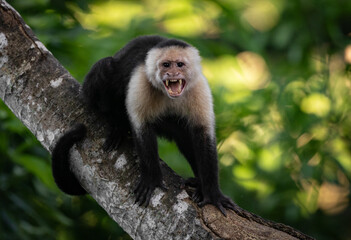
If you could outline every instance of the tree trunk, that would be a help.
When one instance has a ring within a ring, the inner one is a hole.
[[[85,109],[79,98],[80,85],[60,64],[38,39],[34,35],[29,26],[25,24],[20,15],[5,1],[0,0],[0,97],[15,114],[37,138],[47,150],[51,151],[59,136],[72,125],[78,122],[86,124],[89,130],[87,138],[72,149],[71,167],[84,188],[133,239],[284,239],[313,239],[290,227],[269,221],[251,213],[247,212],[242,216],[228,210],[225,218],[214,206],[208,205],[200,209],[190,200],[187,190],[181,188],[181,178],[162,162],[162,170],[165,183],[169,190],[165,192],[159,189],[155,190],[148,209],[135,204],[132,190],[139,176],[138,161],[130,139],[126,140],[118,151],[107,153],[101,150],[104,139],[105,131],[103,122]]]

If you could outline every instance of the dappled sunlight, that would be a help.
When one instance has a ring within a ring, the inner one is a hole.
[[[245,135],[239,132],[233,132],[232,134],[221,143],[219,144],[220,148],[219,149],[219,153],[224,154],[232,154],[232,157],[235,157],[238,161],[243,162],[253,158],[254,155],[252,151],[246,144]]]
[[[220,57],[213,60],[205,59],[203,61],[203,65],[204,73],[212,86],[223,87],[227,90],[223,97],[225,98],[227,102],[236,102],[246,98],[252,94],[252,91],[267,87],[271,80],[270,73],[264,59],[258,54],[251,52],[241,52],[236,57],[229,55],[223,55]]]
[[[241,186],[250,191],[256,192],[254,193],[261,199],[266,198],[266,197],[274,192],[274,189],[272,185],[268,182],[262,181],[262,179],[257,178],[257,172],[251,166],[247,165],[240,165],[238,164],[233,167],[232,171],[234,180]]]
[[[325,140],[328,136],[328,134],[329,132],[327,127],[320,124],[313,126],[311,130],[312,135],[313,133],[313,138],[317,140],[321,141]]]
[[[351,44],[349,45],[347,45],[346,49],[345,47],[344,57],[345,61],[349,64],[351,64]]]
[[[336,113],[340,114],[344,114],[349,111],[350,111],[351,107],[350,103],[351,99],[351,80],[350,78],[346,76],[341,74],[337,74],[332,79],[331,77],[329,81],[330,83],[330,91],[333,104],[333,109]]]
[[[99,4],[90,5],[90,10],[88,13],[84,12],[74,4],[70,4],[70,8],[74,9],[76,18],[78,19],[84,28],[91,30],[96,30],[104,26],[123,29],[127,29],[131,21],[138,15],[143,12],[143,8],[141,4],[137,2],[107,1]]]
[[[312,179],[301,179],[300,182],[302,188],[297,194],[295,199],[294,199],[297,205],[301,206],[301,212],[306,216],[312,214],[317,211],[318,207],[318,202],[317,204],[318,196],[318,191],[319,187],[317,181],[316,181]]]
[[[329,65],[330,78],[331,78],[335,77],[339,75],[343,75],[345,70],[345,67],[346,65],[342,56],[338,54],[335,54],[330,56]]]
[[[296,147],[299,148],[303,147],[304,146],[310,142],[313,138],[313,135],[309,133],[305,133],[303,134],[299,137],[298,138],[296,143]]]
[[[351,82],[350,77],[345,74],[346,64],[344,61],[347,61],[347,59],[344,60],[342,56],[338,54],[335,54],[330,57],[329,70],[330,74],[329,81],[331,97],[333,102],[333,108],[335,112],[339,114],[343,114],[351,109],[350,100],[351,102]],[[351,47],[350,50],[351,52]],[[347,51],[349,50],[344,50]]]
[[[166,31],[169,33],[174,34],[179,36],[192,37],[200,35],[208,35],[213,36],[218,34],[219,30],[215,21],[215,20],[220,14],[220,9],[214,4],[209,1],[202,2],[201,7],[190,4],[189,5],[189,1],[183,0],[173,0],[169,1],[165,1],[159,2],[158,0],[156,5],[155,3],[155,17]]]
[[[302,167],[302,162],[299,156],[296,152],[292,152],[291,154],[292,156],[288,163],[286,164],[291,170],[291,174],[290,174],[292,179],[296,182],[298,182],[301,176],[299,175]]]
[[[330,107],[331,104],[329,98],[322,94],[318,93],[314,93],[304,98],[301,103],[301,110],[309,114],[314,114],[320,117],[324,117],[329,113],[331,106]]]
[[[258,154],[257,165],[263,170],[267,172],[271,172],[272,173],[280,169],[283,165],[283,160],[281,157],[282,153],[279,144],[274,144],[276,145],[269,146],[261,150]]]
[[[302,80],[304,79],[298,79],[294,81],[291,81],[283,90],[284,97],[285,96],[289,94],[291,96],[291,100],[296,104],[300,104],[301,100],[306,96],[305,89],[305,82]]]
[[[319,165],[321,161],[321,155],[318,153],[316,153],[308,162],[307,164],[310,166],[314,167]]]
[[[236,102],[246,98],[251,95],[251,91],[247,88],[243,82],[236,78],[236,74],[238,67],[237,59],[233,56],[229,55],[224,55],[212,60],[207,59],[203,59],[203,68],[204,74],[208,79],[211,86],[219,88],[224,87],[226,91],[222,97],[228,102]]]
[[[235,77],[250,89],[253,90],[261,89],[267,86],[270,80],[270,74],[264,59],[259,55],[255,53],[251,52],[243,52],[237,55],[238,67],[235,72]]]
[[[274,138],[275,134],[279,133],[284,130],[283,121],[281,114],[277,106],[277,104],[272,104],[272,105],[268,107],[267,112],[268,113],[263,116],[264,125],[261,125],[264,134],[261,136],[260,141],[261,142],[266,144]],[[257,133],[254,134],[257,135]]]
[[[208,59],[204,58],[202,62],[204,75],[207,77],[211,85],[216,86],[223,86],[229,89],[243,89],[244,85],[233,77],[236,71],[237,65],[237,60],[234,56],[230,55],[223,55],[215,59]]]
[[[170,34],[187,37],[192,37],[204,34],[211,36],[217,35],[219,31],[215,20],[220,14],[220,9],[214,4],[210,2],[203,2],[200,7],[183,0],[173,1],[156,1],[150,0],[146,2],[130,1],[109,1],[103,2],[89,6],[89,12],[84,12],[74,4],[70,4],[69,7],[75,11],[75,15],[85,29],[96,30],[104,26],[117,29],[126,30],[129,28],[132,21],[139,21],[143,19],[152,19],[161,29]]]
[[[230,152],[225,154],[224,154],[220,157],[219,161],[222,165],[227,167],[232,165],[234,162],[234,158]]]
[[[348,143],[343,139],[341,138],[337,138],[330,141],[329,147],[331,148],[331,152],[335,155],[336,159],[341,166],[347,171],[349,177],[351,177],[351,155]]]
[[[233,175],[239,180],[250,180],[254,178],[257,174],[255,170],[247,165],[243,165],[239,164],[233,167]]]
[[[198,16],[194,14],[189,14],[191,15],[185,16],[173,17],[162,22],[164,27],[169,33],[181,36],[189,37],[192,36],[197,36],[203,34],[210,34],[212,35],[217,33],[217,30],[215,26],[211,22],[200,16]]]
[[[262,32],[267,31],[271,29],[278,23],[280,16],[280,11],[277,6],[276,3],[279,1],[259,0],[252,0],[250,1],[246,1],[247,5],[247,8],[243,11],[242,15],[243,19],[244,19],[255,29]]]
[[[325,182],[321,185],[321,186],[319,190],[318,201],[318,207],[328,214],[333,215],[340,213],[346,209],[349,203],[349,201],[348,197],[350,193],[349,186],[341,186],[333,183]]]
[[[259,199],[261,199],[265,198],[269,195],[274,192],[274,188],[273,187],[269,182],[265,182],[261,180],[254,177],[253,177],[249,179],[248,178],[247,174],[250,174],[250,171],[248,168],[242,167],[238,166],[240,167],[235,167],[233,168],[233,172],[234,180],[240,185],[246,189],[255,192],[255,193]],[[251,174],[255,174],[254,170]],[[244,176],[244,179],[239,178]]]

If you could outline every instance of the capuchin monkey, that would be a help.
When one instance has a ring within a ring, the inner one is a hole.
[[[104,150],[112,150],[117,148],[124,136],[131,132],[139,159],[141,176],[134,190],[137,203],[147,206],[156,187],[166,190],[163,183],[159,160],[157,141],[158,136],[174,141],[191,166],[194,177],[186,183],[197,188],[192,198],[201,207],[207,204],[213,204],[226,216],[225,208],[236,210],[237,206],[228,197],[224,196],[219,187],[218,176],[218,166],[215,130],[215,118],[213,110],[212,96],[207,80],[203,75],[200,63],[201,59],[197,49],[183,41],[156,36],[141,36],[131,41],[113,56],[104,58],[96,62],[86,77],[82,87],[82,96],[84,101],[89,108],[107,121],[108,131],[104,145]],[[85,138],[86,128],[83,124],[78,124],[60,138],[52,153],[54,179],[61,190],[67,194],[78,195],[86,193],[70,170],[69,165],[69,150],[76,142]]]

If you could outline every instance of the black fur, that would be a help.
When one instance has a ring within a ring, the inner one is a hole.
[[[75,143],[81,140],[85,137],[86,133],[86,127],[82,124],[78,124],[74,126],[59,139],[54,148],[52,154],[52,166],[53,176],[58,187],[64,192],[71,195],[82,195],[86,194],[84,187],[83,189],[73,173],[71,172],[69,162],[69,152]]]
[[[207,135],[204,126],[195,126],[188,124],[188,120],[175,115],[161,116],[152,122],[144,123],[141,133],[137,134],[131,127],[126,108],[126,102],[127,87],[134,70],[140,64],[144,63],[148,52],[153,48],[162,48],[172,46],[189,47],[190,45],[182,41],[155,36],[142,36],[131,41],[112,57],[103,58],[95,64],[87,75],[83,85],[83,97],[88,107],[107,120],[108,129],[107,138],[103,148],[107,150],[115,149],[128,131],[132,132],[140,162],[141,177],[134,191],[137,203],[147,205],[155,188],[160,187],[164,189],[159,161],[156,136],[161,136],[176,142],[181,153],[187,158],[196,178],[191,182],[197,189],[193,199],[201,206],[209,203],[214,205],[225,214],[224,208],[234,209],[234,203],[222,194],[219,188],[216,143],[216,139]],[[70,189],[73,181],[70,177],[75,177],[69,172],[68,163],[68,155],[69,149],[78,138],[74,138],[77,131],[72,131],[61,138],[53,153],[53,160],[54,176],[58,185],[64,192],[75,195],[83,192],[76,185],[78,181],[74,180],[74,187]],[[56,179],[65,178],[64,173],[68,174],[69,179]],[[61,146],[65,141],[69,142]],[[61,170],[62,174],[57,174]]]
[[[184,48],[191,46],[189,44],[183,41],[175,39],[169,39],[164,41],[163,41],[156,45],[155,47],[160,48],[168,47],[172,46],[176,46]]]

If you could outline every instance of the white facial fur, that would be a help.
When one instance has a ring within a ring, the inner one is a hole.
[[[148,79],[154,87],[162,91],[167,95],[168,95],[163,83],[164,77],[162,73],[162,67],[160,67],[164,61],[174,61],[181,62],[185,63],[182,74],[186,82],[186,85],[183,92],[189,91],[195,84],[198,79],[198,75],[202,75],[201,64],[201,59],[197,49],[193,47],[188,47],[184,48],[179,46],[169,46],[171,47],[159,48],[153,48],[148,52],[145,65],[146,65],[146,72]]]

